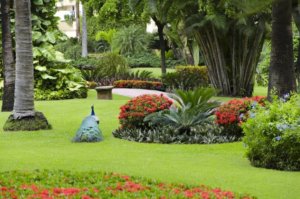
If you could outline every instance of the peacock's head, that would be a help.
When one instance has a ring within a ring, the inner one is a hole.
[[[99,125],[99,118],[95,115],[94,106],[93,104],[91,107],[91,115],[95,120]]]

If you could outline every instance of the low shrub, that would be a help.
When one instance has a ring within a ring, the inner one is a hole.
[[[131,141],[149,143],[159,143],[168,144],[172,143],[181,144],[203,144],[224,143],[236,141],[236,137],[232,136],[226,136],[222,135],[222,129],[212,121],[204,124],[194,126],[188,131],[183,132],[179,129],[172,126],[158,126],[151,128],[138,128],[118,129],[113,132],[113,135],[117,138],[123,139]]]
[[[99,82],[104,78],[119,78],[129,73],[129,69],[125,58],[120,55],[112,53],[106,53],[96,58],[83,58],[72,63],[75,65],[79,68],[81,69],[83,76],[86,81],[90,81]]]
[[[57,100],[68,99],[81,98],[85,98],[87,97],[87,93],[88,91],[86,87],[83,87],[79,89],[74,91],[68,90],[67,89],[63,90],[54,91],[50,90],[45,90],[35,89],[34,94],[35,101],[36,100]]]
[[[300,99],[299,95],[294,95],[287,101],[283,99],[274,98],[272,103],[268,103],[265,107],[258,107],[251,111],[252,116],[245,122],[242,125],[245,136],[243,140],[247,148],[247,153],[245,153],[253,166],[284,170],[289,170],[300,171],[300,165],[300,106],[299,108]]]
[[[230,102],[224,103],[219,107],[215,110],[216,122],[217,124],[223,127],[223,134],[226,135],[232,135],[240,138],[244,135],[243,134],[241,126],[240,126],[242,122],[244,122],[249,118],[251,113],[249,111],[253,108],[258,104],[264,106],[265,101],[266,97],[256,96],[251,98],[235,99],[228,101]]]
[[[126,58],[128,63],[129,67],[134,68],[143,67],[147,67],[160,68],[161,66],[161,60],[159,56],[155,55],[155,53],[147,52],[139,52],[141,53],[136,53]],[[169,58],[170,59],[166,59],[166,64],[167,68],[172,68],[178,65],[183,64],[183,61],[181,60],[177,60]]]
[[[153,53],[147,52],[140,52],[142,53],[137,53],[133,55],[126,58],[128,63],[129,67],[133,68],[142,67],[151,67],[155,68],[160,67],[161,63],[160,58]]]
[[[82,48],[80,44],[77,39],[78,38],[71,38],[65,41],[61,42],[60,42],[54,46],[56,50],[61,52],[64,53],[64,57],[67,59],[76,60],[81,58],[81,54]]]
[[[121,129],[130,128],[146,128],[148,127],[148,123],[144,122],[144,118],[151,113],[167,109],[172,105],[172,101],[165,97],[161,95],[143,95],[136,97],[128,101],[125,105],[121,106],[121,111],[119,115],[119,120],[121,125]]]
[[[57,100],[64,99],[83,98],[87,98],[87,92],[86,83],[83,78],[81,72],[76,68],[70,65],[66,64],[61,64],[57,66],[47,70],[43,67],[36,67],[35,69],[40,71],[35,74],[35,100]]]
[[[135,177],[113,173],[85,172],[53,171],[45,170],[41,171],[38,170],[34,171],[28,172],[13,171],[0,173],[1,184],[0,185],[0,195],[4,198],[78,198],[85,199],[108,198],[219,198],[230,199],[234,198],[239,199],[251,199],[252,197],[244,194],[240,194],[218,188],[211,188],[205,185],[195,186],[189,186],[181,184],[167,184],[160,182],[143,178]]]
[[[118,80],[120,81],[115,81],[113,85],[114,85],[115,88],[136,88],[143,89],[156,90],[163,91],[165,90],[164,85],[160,82],[145,81],[139,80]]]
[[[208,72],[207,67],[203,66],[178,66],[177,68],[176,66],[176,71],[171,73],[168,73],[162,77],[162,82],[166,85],[168,89],[172,90],[177,89],[186,90],[190,90],[199,87],[207,87],[209,84]]]

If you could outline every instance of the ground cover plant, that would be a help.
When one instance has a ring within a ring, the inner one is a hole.
[[[298,187],[300,183],[300,172],[284,172],[273,170],[252,167],[244,155],[246,150],[241,142],[209,145],[170,145],[137,143],[114,138],[111,133],[118,125],[119,107],[127,102],[129,98],[115,95],[111,101],[96,100],[96,91],[89,91],[88,99],[81,99],[54,101],[39,101],[35,103],[37,109],[43,112],[54,129],[45,131],[8,133],[0,129],[0,171],[21,170],[31,171],[35,169],[41,169],[56,170],[60,169],[78,172],[100,171],[115,172],[135,176],[139,176],[168,183],[181,183],[196,186],[203,184],[213,187],[220,187],[224,190],[230,190],[236,193],[248,193],[259,198],[297,198],[300,194]],[[92,144],[84,143],[76,144],[71,142],[83,119],[90,114],[90,107],[93,103],[95,107],[95,111],[100,120],[100,127],[104,136],[104,142]],[[4,124],[10,113],[0,113],[0,127]],[[216,99],[228,100],[219,97]]]
[[[4,172],[0,173],[0,196],[6,198],[38,198],[45,199],[66,198],[70,199],[75,198],[90,199],[99,198],[202,198],[204,199],[213,198],[234,199],[232,198],[251,199],[252,197],[245,194],[241,194],[230,191],[222,190],[219,188],[211,188],[203,185],[197,186],[188,186],[181,184],[171,184],[140,178],[133,177],[126,175],[121,175],[116,173],[84,172],[51,171],[45,170],[41,171],[37,170],[32,172],[24,172],[20,171]],[[57,182],[60,182],[58,186]]]

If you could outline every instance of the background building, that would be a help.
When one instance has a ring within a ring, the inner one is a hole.
[[[58,0],[56,4],[57,10],[56,16],[60,18],[60,22],[59,23],[58,28],[63,32],[69,37],[76,37],[76,19],[75,21],[76,14],[75,10],[76,4],[76,0]],[[80,6],[80,13],[81,11],[81,4]]]

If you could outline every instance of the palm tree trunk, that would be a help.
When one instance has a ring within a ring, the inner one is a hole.
[[[292,25],[292,0],[279,0],[274,3],[272,9],[272,36],[271,43],[272,41],[271,54],[271,60],[269,76],[268,97],[271,98],[271,92],[274,88],[276,90],[278,95],[281,96],[296,90],[295,72],[293,65],[293,48]]]
[[[13,52],[12,42],[12,38],[10,26],[10,12],[9,14],[11,4],[11,0],[2,0],[1,2],[2,24],[2,53],[3,57],[4,75],[4,87],[2,108],[2,112],[7,111],[13,111],[14,101],[15,78],[15,66]]]
[[[15,97],[13,115],[14,119],[20,119],[26,117],[35,116],[34,103],[34,76],[33,63],[32,40],[32,28],[31,19],[30,0],[15,0],[15,17],[16,25],[15,23],[16,41],[16,76],[15,93]]]
[[[79,10],[80,1],[78,0],[76,0],[75,9],[75,14],[76,30],[76,36],[79,41],[80,39],[80,8]]]
[[[165,53],[166,49],[164,37],[164,32],[163,32],[165,25],[165,24],[160,23],[160,22],[154,15],[152,18],[156,25],[158,29],[159,40],[161,53],[161,65],[162,75],[165,75],[166,73],[166,62]]]
[[[86,40],[88,40],[87,35],[87,28],[86,19],[86,15],[85,10],[83,5],[82,8],[82,57],[87,57],[88,55],[88,50],[87,45],[88,41]]]

